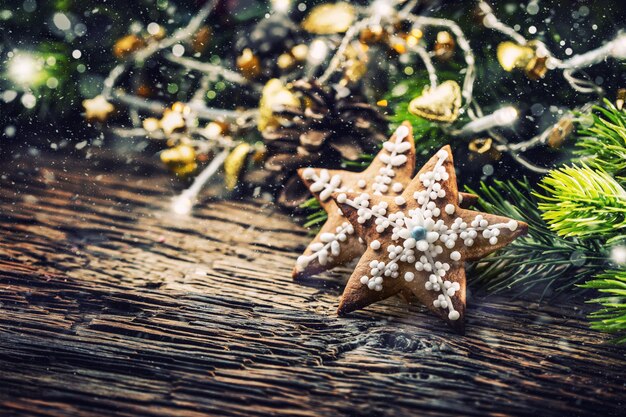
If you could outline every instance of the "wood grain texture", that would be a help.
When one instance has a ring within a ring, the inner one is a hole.
[[[625,349],[606,344],[606,337],[587,328],[583,303],[571,300],[545,305],[506,299],[469,297],[466,336],[456,335],[433,315],[393,298],[342,319],[334,314],[348,267],[298,285],[289,276],[296,258],[308,243],[307,233],[287,216],[258,201],[204,201],[189,219],[171,215],[168,200],[177,187],[154,162],[104,155],[69,159],[24,156],[3,164],[0,188],[0,415],[154,416],[302,416],[503,415],[540,416],[624,415],[626,374]]]

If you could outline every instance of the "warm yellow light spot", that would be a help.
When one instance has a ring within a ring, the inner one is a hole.
[[[114,106],[106,100],[104,96],[99,95],[91,99],[84,100],[82,104],[85,109],[85,115],[86,119],[91,120],[97,120],[103,123],[108,118],[109,114],[114,111]]]
[[[499,43],[497,50],[497,57],[498,61],[504,70],[509,72],[516,68],[524,68],[532,58],[534,54],[533,48],[526,46],[522,46],[510,41]]]
[[[11,59],[8,64],[8,77],[17,84],[24,85],[32,85],[41,80],[43,74],[42,67],[42,63],[35,57],[29,54],[17,52]]]

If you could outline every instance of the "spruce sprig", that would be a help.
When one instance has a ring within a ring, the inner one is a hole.
[[[604,296],[587,301],[590,303],[597,303],[603,307],[589,316],[591,320],[591,328],[616,335],[615,343],[626,343],[626,268],[619,269],[609,270],[599,275],[594,279],[582,285],[582,287],[596,289]]]
[[[551,171],[541,182],[540,186],[547,193],[534,193],[539,200],[538,208],[543,212],[542,217],[549,225],[552,230],[560,236],[585,238],[596,237],[601,237],[609,243],[622,237],[626,228],[626,190],[610,175],[599,168],[593,169],[585,165],[565,167]]]
[[[617,109],[610,101],[604,100],[604,107],[594,106],[592,116],[592,124],[579,130],[579,137],[576,144],[578,148],[575,153],[580,156],[582,161],[595,168],[600,168],[612,175],[622,183],[626,183],[626,111]]]
[[[536,196],[532,192],[532,187],[526,178],[520,181],[494,181],[492,185],[482,183],[478,192],[467,190],[480,196],[478,204],[482,210],[524,221],[529,224],[529,234],[517,239],[503,249],[472,266],[472,271],[468,276],[473,283],[487,291],[495,293],[514,288],[517,296],[530,291],[539,291],[540,298],[564,291],[577,289],[576,284],[580,284],[592,276],[604,270],[608,253],[599,240],[590,239],[583,240],[560,236],[554,233],[542,217]]]

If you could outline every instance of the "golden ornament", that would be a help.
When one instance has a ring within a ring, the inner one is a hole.
[[[186,124],[184,116],[184,113],[188,113],[188,109],[183,103],[177,102],[172,105],[172,107],[165,110],[162,117],[160,121],[160,126],[164,132],[167,136],[171,135],[175,131],[184,128]]]
[[[237,185],[238,181],[247,161],[247,158],[252,148],[248,143],[241,143],[232,150],[224,161],[224,181],[226,189],[230,191],[234,190]]]
[[[169,169],[179,176],[186,176],[194,172],[197,167],[195,150],[192,146],[185,144],[181,144],[172,148],[162,151],[160,155],[161,161],[168,166]]]
[[[423,36],[423,32],[418,28],[413,28],[409,33],[405,35],[405,41],[408,47],[413,47],[417,45],[422,38]]]
[[[157,131],[160,127],[160,120],[153,117],[151,117],[145,119],[142,124],[144,129],[149,133],[153,133]]]
[[[449,32],[445,31],[439,31],[436,36],[436,40],[434,46],[435,57],[442,61],[449,60],[453,56],[456,44],[456,43],[453,37]]]
[[[345,81],[350,82],[356,82],[362,78],[367,71],[367,56],[366,52],[367,46],[359,42],[354,42],[346,48],[344,57],[345,61],[343,65]]]
[[[115,57],[119,58],[123,58],[145,47],[146,43],[144,39],[134,34],[124,36],[116,41],[113,47],[113,53]]]
[[[260,65],[260,61],[258,57],[253,53],[251,49],[245,48],[242,53],[237,59],[236,63],[237,67],[244,77],[248,79],[253,79],[258,77],[261,73]]]
[[[207,138],[211,140],[215,140],[222,136],[225,130],[225,126],[220,123],[213,121],[208,123],[206,127],[204,129],[204,133]]]
[[[355,9],[351,4],[344,2],[340,2],[332,4],[324,4],[314,7],[302,23],[303,29],[313,34],[326,35],[346,32],[350,27],[355,19],[356,15]]]
[[[529,62],[525,68],[525,72],[528,78],[532,80],[540,79],[544,77],[548,69],[546,64],[547,60],[547,57],[542,57],[534,56]]]
[[[391,43],[391,48],[396,52],[399,54],[403,54],[407,52],[407,47],[406,43],[403,39],[399,38],[398,38]]]
[[[300,44],[295,46],[291,49],[291,54],[295,59],[299,61],[305,61],[308,55],[308,46],[305,44]]]
[[[551,130],[548,136],[548,145],[553,148],[560,148],[564,142],[567,137],[573,132],[574,128],[574,121],[572,115],[568,115],[561,118],[557,123],[553,125]]]
[[[434,88],[426,87],[421,95],[413,99],[409,104],[408,109],[410,113],[424,118],[433,121],[445,122],[449,123],[455,121],[458,117],[461,104],[461,90],[457,82],[452,80],[448,80]]]
[[[385,30],[384,30],[382,26],[377,24],[378,25],[372,25],[365,28],[360,32],[359,37],[359,41],[364,44],[368,45],[372,45],[383,41],[387,34]]]
[[[300,101],[289,89],[285,87],[279,79],[270,79],[265,85],[262,91],[262,95],[260,100],[259,107],[258,127],[259,131],[263,131],[266,127],[275,125],[278,123],[274,116],[274,111],[284,106],[299,107],[300,105]]]
[[[506,41],[499,44],[497,48],[497,57],[498,61],[504,70],[509,72],[516,68],[521,69],[525,68],[529,63],[530,61],[535,55],[534,49],[529,46],[523,46],[510,41]]]
[[[104,122],[108,119],[109,114],[113,112],[115,108],[111,103],[107,101],[103,95],[99,95],[91,99],[83,100],[82,104],[85,110],[85,116],[87,120],[96,120],[100,122]]]
[[[501,152],[496,149],[493,145],[493,140],[490,138],[478,138],[471,141],[468,146],[469,150],[476,154],[485,155],[489,156],[492,160],[499,160],[501,157]],[[472,155],[469,156],[472,158]]]
[[[192,48],[195,52],[200,53],[204,52],[207,48],[211,40],[212,36],[212,30],[207,26],[202,26],[194,35],[192,41]]]
[[[277,62],[277,66],[281,69],[287,69],[292,67],[295,63],[296,62],[294,58],[291,54],[287,53],[283,53],[278,57]]]
[[[625,88],[621,88],[619,89],[618,90],[617,95],[615,103],[616,108],[621,111],[624,107],[624,106],[626,99],[626,90]]]

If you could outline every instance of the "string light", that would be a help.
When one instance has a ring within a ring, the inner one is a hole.
[[[217,172],[224,162],[230,151],[230,149],[224,149],[212,159],[211,163],[197,176],[191,186],[185,190],[179,195],[172,200],[171,208],[173,212],[179,215],[188,215],[196,202],[199,193],[205,185]]]
[[[518,110],[511,106],[507,106],[497,110],[491,114],[478,118],[468,123],[457,132],[454,134],[463,135],[467,135],[477,133],[497,127],[511,125],[518,117]]]
[[[29,86],[34,84],[42,78],[42,66],[38,59],[27,53],[16,52],[9,62],[7,68],[8,77],[17,84],[25,86]]]
[[[291,8],[292,4],[291,0],[273,0],[271,1],[272,9],[276,12],[281,14],[285,14],[289,12]]]

